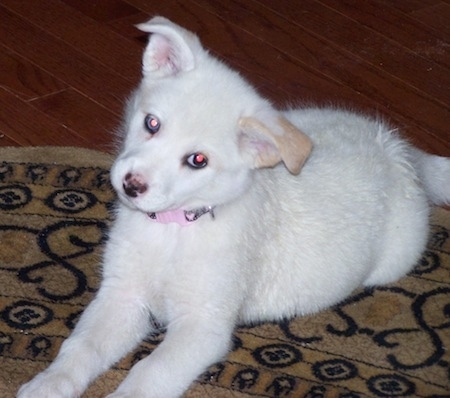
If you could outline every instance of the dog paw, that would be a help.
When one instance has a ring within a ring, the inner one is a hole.
[[[43,372],[27,383],[21,386],[17,394],[17,398],[72,398],[79,397],[81,393],[76,388],[70,377],[63,374],[56,374]]]

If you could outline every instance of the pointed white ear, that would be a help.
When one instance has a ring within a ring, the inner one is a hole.
[[[291,174],[298,174],[309,155],[312,149],[312,143],[309,137],[286,119],[280,116],[272,125],[268,126],[256,118],[250,117],[244,117],[240,119],[239,124],[242,131],[240,139],[241,148],[249,154],[255,168],[273,167],[282,161]]]
[[[163,77],[169,75],[175,74],[181,71],[187,71],[192,70],[195,66],[195,53],[202,48],[197,36],[191,32],[173,23],[167,19],[162,17],[155,17],[147,22],[136,25],[137,28],[145,32],[151,33],[148,44],[144,52],[143,59],[143,73],[145,77]]]

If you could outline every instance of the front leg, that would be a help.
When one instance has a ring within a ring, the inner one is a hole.
[[[211,365],[223,359],[229,350],[234,324],[234,320],[223,318],[218,314],[213,318],[199,316],[199,311],[184,315],[168,325],[167,333],[162,343],[147,357],[136,364],[131,370],[129,374],[116,391],[107,398],[176,398],[181,396],[189,387],[193,381]]]
[[[161,305],[164,309],[164,315],[167,331],[164,339],[150,355],[133,366],[126,378],[114,393],[107,398],[178,398],[188,389],[192,382],[210,366],[224,358],[230,347],[233,333],[245,293],[246,275],[239,272],[240,264],[238,253],[234,258],[229,242],[222,238],[220,246],[204,244],[210,236],[215,236],[221,228],[219,224],[205,223],[211,228],[190,226],[188,231],[182,230],[183,233],[189,233],[185,240],[181,239],[177,241],[177,254],[166,274]]]
[[[144,338],[149,331],[148,313],[140,298],[131,291],[124,288],[110,287],[102,287],[94,300],[85,310],[71,336],[63,343],[56,359],[48,368],[26,384],[21,387],[18,393],[17,398],[70,398],[79,397],[93,379],[106,370],[114,363],[131,350]]]
[[[109,398],[178,398],[188,389],[192,382],[210,366],[224,359],[230,348],[233,334],[247,290],[248,274],[241,268],[241,251],[236,245],[236,241],[241,241],[234,235],[222,234],[219,242],[212,241],[211,236],[216,236],[229,227],[217,221],[193,225],[185,229],[181,229],[180,238],[176,242],[175,250],[171,265],[166,268],[166,276],[161,304],[163,308],[167,331],[164,339],[150,355],[133,366],[126,378]]]

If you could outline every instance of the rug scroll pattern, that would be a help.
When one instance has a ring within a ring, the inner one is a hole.
[[[234,336],[234,346],[226,360],[213,366],[199,378],[186,397],[335,397],[346,398],[379,397],[450,397],[450,259],[450,212],[443,209],[434,209],[429,244],[414,272],[397,283],[387,286],[356,291],[349,299],[334,308],[313,316],[251,326],[239,326]],[[83,164],[82,149],[74,149],[73,162],[51,162],[51,153],[42,160],[21,158],[0,162],[0,363],[0,397],[13,397],[19,385],[51,362],[63,340],[69,335],[82,311],[94,295],[99,283],[101,253],[112,218],[111,211],[115,198],[110,185],[108,167]],[[101,397],[112,391],[133,364],[150,353],[164,337],[164,329],[150,337],[90,387],[85,397]]]

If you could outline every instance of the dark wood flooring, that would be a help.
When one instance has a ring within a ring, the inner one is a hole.
[[[415,144],[424,149],[442,155],[450,156],[450,0],[275,0],[32,0],[1,0],[0,5],[0,146],[70,145],[81,146],[107,151],[112,149],[113,133],[120,121],[124,100],[140,78],[140,58],[147,37],[132,26],[154,15],[163,15],[199,34],[203,42],[211,51],[242,72],[264,94],[280,105],[300,103],[338,104],[380,115],[396,123]]]

